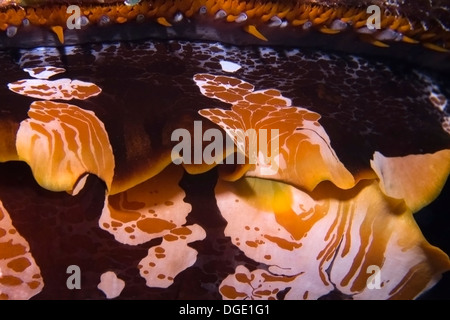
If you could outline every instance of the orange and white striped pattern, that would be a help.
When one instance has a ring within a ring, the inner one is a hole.
[[[161,244],[150,248],[147,256],[142,259],[138,266],[141,276],[146,279],[147,286],[166,288],[172,284],[177,274],[194,264],[197,258],[197,251],[187,245],[192,242],[204,239],[206,235],[205,231],[198,225],[186,225],[186,218],[191,210],[191,205],[183,201],[186,195],[178,185],[184,172],[182,168],[172,165],[156,176],[136,186],[118,194],[107,196],[99,224],[101,228],[114,235],[115,239],[123,244],[136,245],[148,242],[153,239],[162,238]]]
[[[53,80],[35,79],[27,79],[21,80],[8,84],[9,89],[14,92],[19,94],[38,99],[49,100],[57,100],[55,99],[68,100],[77,99],[84,100],[97,95],[101,93],[101,89],[93,83],[86,82],[64,78],[64,79]]]
[[[238,130],[245,131],[252,128],[257,132],[261,129],[277,129],[279,133],[279,147],[278,172],[269,176],[264,172],[262,164],[257,165],[255,169],[246,173],[249,176],[265,177],[285,181],[309,190],[313,190],[317,184],[325,180],[329,180],[341,188],[346,189],[353,187],[355,183],[354,178],[337,157],[331,146],[330,140],[323,127],[319,124],[320,115],[304,108],[291,106],[291,100],[282,96],[281,92],[275,89],[255,90],[252,84],[234,77],[205,74],[198,74],[193,77],[204,96],[232,104],[231,110],[224,110],[216,108],[199,110],[200,115],[217,124],[233,138],[232,132]],[[239,146],[241,150],[245,150],[247,157],[252,156],[248,154],[249,147]],[[267,150],[271,149],[268,145]]]
[[[19,158],[29,164],[38,183],[46,189],[54,191],[70,191],[74,190],[79,179],[87,173],[95,174],[105,182],[107,187],[110,188],[113,179],[115,162],[108,136],[103,123],[95,116],[94,112],[82,109],[74,105],[49,101],[36,101],[31,104],[28,114],[29,118],[21,122],[17,133],[16,146]]]
[[[39,267],[36,263],[30,251],[30,247],[28,243],[18,232],[13,225],[9,214],[0,200],[0,300],[20,300],[29,299],[39,293],[43,288],[44,284]]]
[[[259,283],[244,281],[242,276],[230,275],[223,282],[220,290],[224,298],[233,299],[251,298],[256,299],[266,299],[271,296],[259,294],[255,290],[284,290],[287,285],[291,288],[286,294],[285,299],[316,299],[336,289],[344,295],[357,299],[412,299],[437,282],[442,272],[450,269],[450,262],[446,254],[426,241],[410,212],[402,200],[397,200],[384,196],[376,180],[358,184],[354,189],[345,191],[323,183],[310,194],[283,183],[256,178],[245,178],[233,183],[220,181],[215,188],[217,204],[228,224],[224,234],[249,257],[268,266],[264,272],[267,276],[258,279]],[[368,284],[371,280],[371,265],[380,269],[379,288],[371,288]]]

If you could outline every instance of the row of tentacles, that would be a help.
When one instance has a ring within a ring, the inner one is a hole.
[[[441,52],[448,52],[450,48],[450,31],[436,16],[435,20],[426,21],[410,12],[409,14],[399,13],[399,6],[373,1],[376,5],[381,5],[379,29],[368,28],[368,18],[372,24],[373,11],[369,10],[370,1],[347,5],[345,1],[328,3],[324,1],[253,1],[231,0],[196,0],[190,1],[178,0],[172,1],[150,0],[120,2],[109,1],[98,3],[88,1],[80,5],[80,16],[78,22],[82,29],[92,25],[104,26],[112,24],[124,24],[128,22],[138,22],[153,21],[165,27],[172,27],[184,20],[193,20],[205,18],[218,22],[222,21],[239,26],[242,30],[263,41],[271,40],[258,30],[263,26],[274,28],[292,28],[305,31],[315,29],[326,34],[338,34],[352,29],[363,40],[380,47],[386,47],[392,42],[420,43],[427,48]],[[68,21],[75,22],[74,11],[69,5],[55,1],[7,1],[0,2],[0,29],[6,32],[7,37],[13,37],[19,32],[33,26],[48,28],[56,34],[60,42],[64,44],[64,34],[68,27]]]

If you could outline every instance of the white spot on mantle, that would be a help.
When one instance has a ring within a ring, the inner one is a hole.
[[[125,286],[125,282],[117,277],[115,273],[111,271],[107,271],[109,272],[106,272],[101,275],[100,282],[97,287],[102,291],[103,291],[108,299],[112,299],[118,297],[121,293]]]
[[[241,67],[239,64],[230,61],[220,60],[220,63],[223,71],[233,73],[242,68]]]

